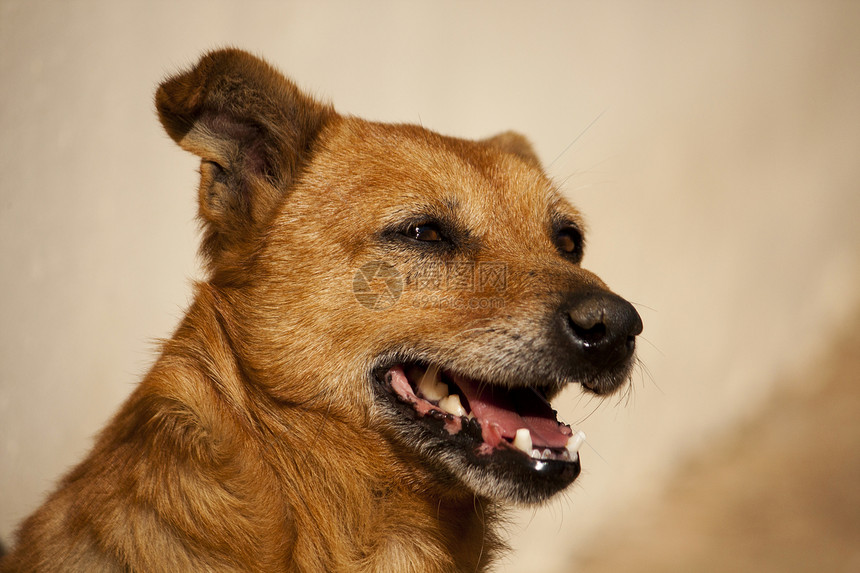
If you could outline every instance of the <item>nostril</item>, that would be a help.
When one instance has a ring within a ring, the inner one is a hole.
[[[627,350],[631,352],[635,349],[635,345],[636,343],[635,341],[636,337],[632,335],[627,336],[626,345]]]
[[[577,321],[574,317],[570,316],[570,325],[571,329],[577,338],[587,345],[593,345],[598,344],[605,339],[607,332],[606,324],[600,322],[583,325]]]

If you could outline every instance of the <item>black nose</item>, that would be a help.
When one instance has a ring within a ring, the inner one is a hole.
[[[567,333],[576,353],[592,367],[600,369],[609,369],[627,360],[633,354],[635,347],[635,337],[641,333],[643,325],[639,314],[631,304],[622,298],[608,291],[595,291],[583,293],[576,293],[569,296],[563,308],[567,325]]]

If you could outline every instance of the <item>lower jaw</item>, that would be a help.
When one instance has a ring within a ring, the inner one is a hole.
[[[527,505],[541,503],[571,485],[582,471],[579,458],[573,461],[537,460],[523,456],[513,450],[503,450],[489,456],[482,456],[470,461],[472,467],[486,476],[478,482],[488,487],[484,494],[488,497],[501,501]]]
[[[513,448],[498,448],[487,454],[480,453],[480,447],[475,447],[474,442],[461,445],[451,440],[441,443],[430,440],[424,449],[432,466],[442,465],[448,474],[452,475],[473,493],[498,502],[528,505],[541,503],[571,485],[582,471],[579,456],[569,461],[535,459]]]

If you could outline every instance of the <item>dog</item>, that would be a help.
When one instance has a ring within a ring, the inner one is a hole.
[[[207,279],[197,284],[192,305],[150,371],[96,441],[92,451],[18,531],[16,546],[0,565],[2,571],[424,572],[483,571],[505,548],[497,529],[501,512],[509,505],[539,504],[569,486],[580,473],[579,434],[558,419],[549,401],[572,383],[604,396],[628,382],[642,323],[635,309],[580,264],[584,245],[582,217],[550,181],[526,138],[510,131],[478,142],[443,136],[414,125],[376,123],[341,114],[305,94],[268,63],[236,48],[207,52],[195,66],[164,81],[154,98],[161,124],[180,147],[200,157],[199,212]]]

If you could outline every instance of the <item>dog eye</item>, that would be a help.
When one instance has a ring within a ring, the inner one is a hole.
[[[571,255],[577,258],[581,257],[582,236],[577,228],[570,226],[560,229],[556,234],[556,245],[563,254]]]
[[[408,229],[406,234],[409,238],[420,241],[431,242],[438,242],[443,240],[443,235],[436,225],[428,222],[427,224],[411,225]]]

